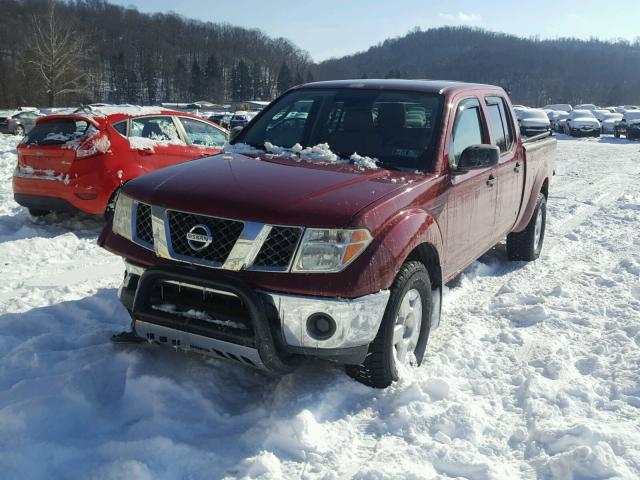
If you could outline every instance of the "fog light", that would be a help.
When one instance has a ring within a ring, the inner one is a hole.
[[[330,316],[323,313],[316,313],[307,318],[307,331],[311,337],[317,340],[325,340],[331,337],[336,331],[336,321]]]

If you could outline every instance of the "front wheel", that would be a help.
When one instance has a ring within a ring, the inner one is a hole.
[[[25,135],[25,130],[23,126],[19,125],[18,125],[15,130],[15,135],[21,137]]]
[[[424,265],[416,260],[404,264],[396,277],[378,334],[370,345],[365,361],[359,365],[346,365],[346,371],[349,376],[366,385],[376,388],[386,388],[399,378],[398,367],[402,365],[421,365],[429,335],[432,303],[430,278]]]
[[[507,237],[507,254],[510,260],[517,261],[532,261],[537,259],[541,252],[545,234],[546,226],[546,198],[541,192],[537,199],[537,203],[531,219],[526,227],[523,231],[510,233]]]

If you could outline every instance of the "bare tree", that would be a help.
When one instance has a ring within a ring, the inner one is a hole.
[[[40,15],[33,15],[32,20],[33,33],[30,47],[28,51],[28,63],[35,67],[35,70],[42,80],[42,85],[47,97],[48,105],[55,106],[56,98],[61,95],[84,91],[87,78],[87,74],[81,70],[81,63],[86,57],[86,41],[84,36],[73,30],[69,23],[59,19],[56,13],[56,6],[55,2],[49,2],[47,11]]]

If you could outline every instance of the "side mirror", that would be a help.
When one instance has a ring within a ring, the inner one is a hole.
[[[457,166],[457,171],[463,173],[472,170],[486,168],[497,164],[499,160],[500,154],[499,148],[492,145],[483,144],[479,145],[473,145],[466,148],[462,153]]]
[[[235,139],[243,129],[243,127],[238,126],[233,128],[232,128],[229,135],[229,141],[230,143],[234,141]]]

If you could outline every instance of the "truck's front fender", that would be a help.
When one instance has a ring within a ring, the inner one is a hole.
[[[402,265],[413,251],[422,244],[429,244],[435,249],[438,259],[442,259],[442,235],[436,220],[427,212],[420,209],[413,209],[399,212],[376,237],[377,242],[381,251],[373,258],[379,263],[378,267],[383,285],[389,289],[396,275]]]

